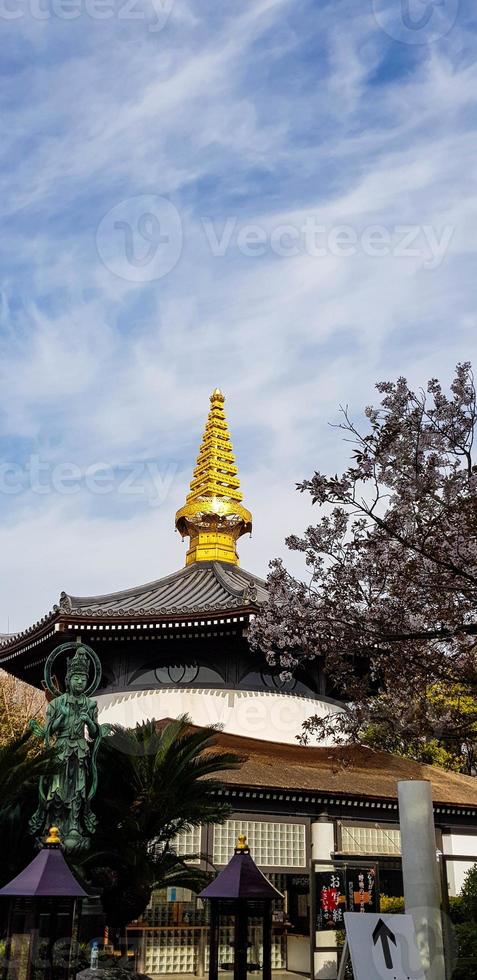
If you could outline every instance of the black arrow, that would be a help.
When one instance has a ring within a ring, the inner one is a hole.
[[[389,942],[391,941],[396,947],[397,945],[395,936],[382,919],[379,920],[372,935],[374,946],[381,940],[383,952],[386,967],[389,969],[393,969],[393,964]]]

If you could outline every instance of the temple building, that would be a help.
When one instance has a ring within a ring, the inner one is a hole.
[[[183,507],[176,514],[176,528],[189,543],[184,567],[165,578],[112,594],[81,598],[62,592],[59,602],[40,622],[0,645],[0,665],[39,688],[46,656],[58,643],[79,636],[94,647],[103,664],[103,680],[97,696],[102,720],[132,726],[144,719],[173,717],[186,712],[197,725],[219,723],[228,732],[279,741],[294,742],[304,719],[342,709],[327,693],[326,679],[317,665],[310,665],[290,682],[283,683],[278,671],[273,671],[259,654],[250,652],[246,641],[247,624],[267,597],[266,582],[240,567],[236,541],[252,530],[252,515],[243,505],[236,465],[224,409],[224,396],[217,388],[210,397],[210,408],[189,492]]]
[[[339,882],[348,908],[364,903],[373,908],[376,892],[402,895],[397,780],[428,779],[432,782],[438,848],[447,855],[477,855],[477,785],[475,780],[362,747],[302,746],[296,742],[304,719],[344,709],[316,660],[285,682],[247,642],[247,626],[267,599],[266,582],[239,565],[238,541],[252,530],[252,514],[244,505],[221,391],[215,388],[189,492],[175,519],[177,530],[188,542],[184,568],[155,581],[105,595],[78,597],[63,591],[57,604],[40,621],[12,637],[0,637],[0,667],[39,688],[48,653],[61,642],[79,637],[94,648],[103,665],[102,685],[97,694],[101,720],[132,726],[152,717],[159,722],[186,713],[195,725],[220,724],[219,744],[246,757],[243,767],[227,775],[223,795],[233,806],[233,815],[223,826],[193,830],[176,844],[180,853],[200,853],[204,866],[220,868],[229,862],[238,833],[247,833],[253,858],[285,897],[274,913],[273,969],[313,973],[318,978],[336,978],[336,929],[343,906],[332,907],[330,877]],[[206,914],[191,894],[171,889],[155,896],[142,921],[132,925],[130,934],[140,938],[143,971],[150,974],[204,973]],[[460,889],[466,864],[448,862],[449,891],[454,895]],[[225,964],[232,957],[223,934],[221,958]]]

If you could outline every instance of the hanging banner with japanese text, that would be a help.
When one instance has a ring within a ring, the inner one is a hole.
[[[347,866],[337,867],[331,870],[316,872],[316,927],[317,931],[328,930],[334,930],[343,928],[344,912],[376,912],[378,908],[378,898],[376,884],[376,869],[373,865],[362,868]]]

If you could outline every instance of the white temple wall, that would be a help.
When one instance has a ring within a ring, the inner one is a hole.
[[[97,697],[100,721],[118,724],[130,728],[149,720],[173,719],[186,713],[197,726],[220,725],[227,733],[270,741],[296,744],[296,736],[300,733],[303,722],[313,715],[323,716],[342,712],[338,704],[325,700],[314,700],[291,694],[252,691],[179,688],[128,692],[116,694],[104,694]]]
[[[327,932],[315,931],[314,972],[314,980],[335,980],[338,968],[338,958],[336,950],[331,947],[336,947],[336,932]],[[334,821],[323,817],[311,824],[311,851],[312,859],[319,860],[331,860],[331,856],[335,850],[335,840]],[[321,945],[323,949],[319,950]]]
[[[461,861],[454,861],[450,860],[446,862],[449,893],[452,896],[459,895],[463,885],[466,874],[473,864],[477,864],[477,834],[467,834],[454,832],[443,833],[442,838],[442,843],[443,853],[447,855],[474,856],[474,860],[469,862]]]

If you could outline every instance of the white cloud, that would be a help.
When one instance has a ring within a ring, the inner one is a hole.
[[[319,6],[304,0],[301,15],[291,2],[231,3],[214,17],[208,6],[177,1],[162,32],[148,31],[152,9],[143,4],[149,20],[135,22],[79,20],[69,25],[58,20],[9,22],[5,27],[23,57],[21,77],[8,77],[5,92],[11,99],[0,180],[5,223],[0,340],[0,437],[4,460],[26,461],[35,452],[52,467],[66,461],[82,468],[155,460],[162,471],[175,473],[164,501],[152,507],[147,494],[127,497],[116,491],[101,498],[88,492],[0,495],[0,560],[3,571],[0,628],[25,626],[52,606],[62,588],[78,593],[105,592],[155,578],[183,564],[183,551],[172,524],[191,475],[212,387],[223,386],[247,504],[255,514],[254,537],[239,548],[244,566],[263,574],[269,558],[284,551],[283,538],[315,518],[307,499],[295,493],[294,484],[318,467],[338,470],[347,456],[329,424],[344,401],[359,415],[376,380],[404,372],[417,385],[433,375],[449,378],[454,362],[475,352],[475,316],[472,296],[475,210],[475,68],[463,54],[464,36],[458,25],[445,41],[413,54],[382,35],[370,14],[349,4]],[[256,223],[269,235],[280,223],[300,227],[309,215],[328,227],[347,223],[359,232],[369,224],[452,226],[455,232],[439,269],[424,269],[423,258],[368,255],[280,258],[268,247],[263,257],[245,257],[233,242],[222,258],[213,257],[202,223],[207,217],[220,229],[233,217],[239,228]],[[184,235],[183,257],[166,278],[144,285],[117,278],[100,262],[94,238],[99,221],[119,201],[142,194],[166,194],[180,211]]]

